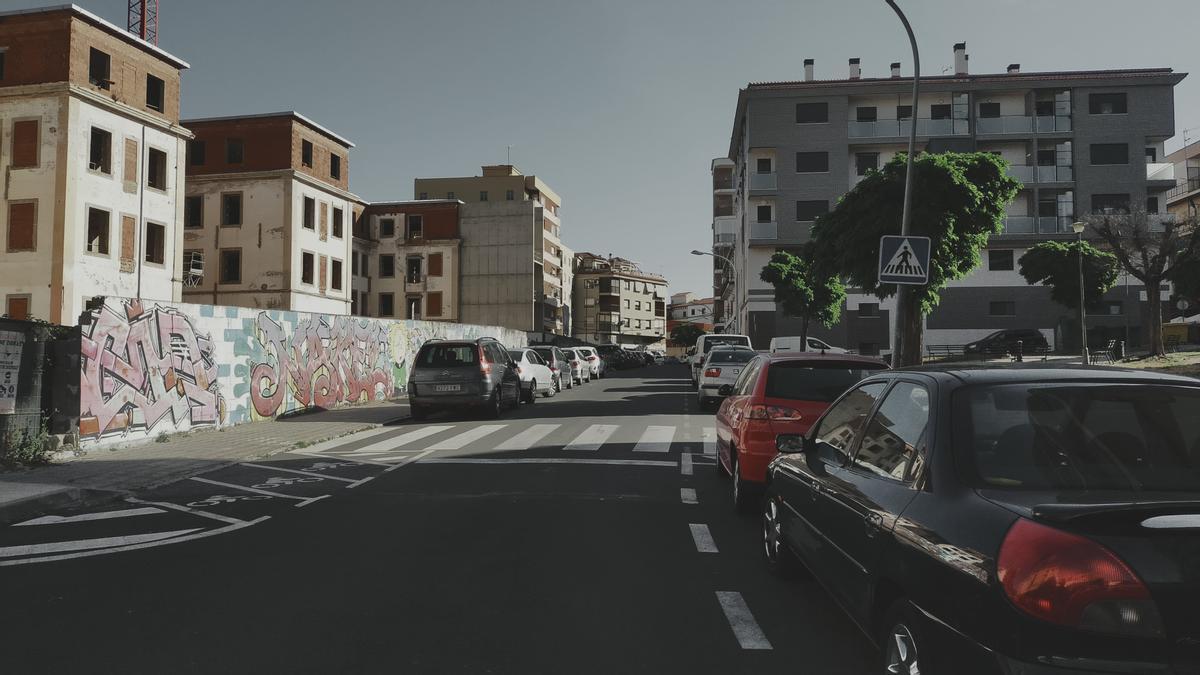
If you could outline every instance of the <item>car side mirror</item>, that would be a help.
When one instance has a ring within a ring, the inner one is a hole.
[[[733,386],[729,384],[726,384],[721,386],[718,390],[718,395],[723,396],[728,396],[732,395],[733,391]]]
[[[803,453],[807,451],[809,445],[806,439],[803,435],[795,434],[779,434],[776,439],[776,447],[779,453],[784,454],[788,454]]]

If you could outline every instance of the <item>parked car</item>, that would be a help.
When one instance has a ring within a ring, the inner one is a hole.
[[[1022,342],[1021,347],[1023,354],[1046,353],[1049,349],[1048,342],[1040,330],[1032,329],[1005,329],[994,332],[979,340],[964,345],[963,349],[964,355],[981,357],[1015,355],[1018,348],[1018,342]]]
[[[590,369],[587,364],[586,357],[575,348],[564,348],[563,351],[567,355],[571,369],[571,377],[574,384],[583,384],[590,381]]]
[[[555,390],[560,392],[565,388],[569,389],[574,386],[569,359],[565,352],[560,348],[551,346],[537,346],[531,347],[546,363],[552,373]]]
[[[467,406],[481,408],[493,417],[499,417],[504,409],[518,407],[521,396],[521,381],[515,365],[502,344],[494,338],[481,338],[474,340],[431,340],[422,345],[413,360],[408,386],[411,417],[421,419],[435,411],[457,409]]]
[[[538,395],[548,398],[555,394],[554,376],[545,360],[532,348],[508,350],[515,364],[522,383],[522,400],[527,403],[533,403]]]
[[[808,337],[806,342],[799,336],[789,336],[771,338],[768,351],[772,353],[783,351],[816,352],[823,352],[837,354],[843,354],[848,353],[846,349],[832,346],[818,338]]]
[[[715,422],[719,470],[732,476],[732,491],[735,508],[742,511],[749,510],[755,503],[765,479],[767,465],[776,454],[776,437],[780,434],[803,434],[833,400],[864,377],[888,367],[882,361],[869,357],[812,353],[780,353],[758,356],[744,368],[735,383],[723,385],[717,393],[726,397],[717,412]]]
[[[752,346],[750,338],[744,335],[728,334],[706,334],[698,337],[695,345],[689,352],[689,363],[691,367],[691,374],[693,385],[697,384],[699,379],[699,370],[710,349],[719,344],[742,345],[748,347]]]
[[[826,411],[806,436],[780,436],[781,455],[770,464],[762,517],[764,553],[769,568],[782,572],[799,561],[880,646],[884,660],[878,673],[1163,673],[1200,673],[1200,574],[1196,574],[1200,519],[1200,382],[1192,378],[1099,368],[965,368],[941,372],[918,369],[877,374],[861,382]]]
[[[733,385],[744,367],[759,354],[747,346],[723,346],[712,348],[702,367],[699,385],[697,389],[698,402],[702,410],[707,410],[715,403],[724,399],[720,392],[722,385]]]
[[[579,347],[575,349],[580,352],[584,357],[590,371],[589,376],[592,379],[604,378],[606,365],[604,360],[593,347]]]
[[[624,367],[622,363],[622,351],[619,345],[611,344],[602,344],[595,348],[598,354],[606,363],[606,367],[610,368],[619,369]]]

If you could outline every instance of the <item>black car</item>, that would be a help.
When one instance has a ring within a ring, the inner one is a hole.
[[[506,348],[495,338],[481,338],[474,340],[431,340],[422,345],[412,362],[409,376],[408,391],[411,417],[420,419],[435,411],[468,407],[482,410],[492,417],[499,417],[504,408],[516,408],[520,404],[522,387],[519,373]]]
[[[994,332],[977,341],[964,345],[964,355],[981,357],[1014,355],[1021,353],[1025,355],[1044,354],[1049,350],[1048,342],[1043,334],[1039,330],[1033,329],[1005,329]]]
[[[1200,380],[1103,368],[976,368],[940,372],[920,369],[885,372],[865,379],[835,402],[805,436],[779,436],[780,454],[769,464],[762,520],[765,558],[773,571],[806,568],[881,648],[880,673],[971,674],[1200,673]]]
[[[629,367],[627,360],[621,347],[614,344],[602,344],[595,348],[600,357],[604,359],[607,366],[616,369],[623,369]]]

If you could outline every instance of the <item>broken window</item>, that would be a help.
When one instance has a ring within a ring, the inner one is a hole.
[[[302,165],[308,168],[312,168],[313,164],[313,146],[312,142],[303,139],[302,144]]]
[[[167,160],[166,153],[158,149],[150,148],[148,152],[147,183],[148,187],[160,190],[166,190],[167,184],[166,172],[167,170],[166,166]]]
[[[343,272],[343,261],[336,259],[331,259],[331,276],[330,285],[333,290],[341,290],[343,286],[342,276]]]
[[[163,264],[165,257],[165,225],[154,223],[147,223],[145,237],[145,261],[148,263]]]
[[[240,193],[224,193],[221,196],[222,212],[222,226],[240,226],[242,223],[242,194]]]
[[[89,83],[106,90],[110,88],[112,82],[110,78],[111,74],[111,57],[106,53],[95,48],[90,48],[89,63]]]
[[[90,136],[89,155],[89,169],[111,175],[111,156],[112,134],[104,129],[92,127]]]
[[[109,238],[110,212],[92,207],[88,211],[86,250],[90,253],[107,256],[109,252]]]
[[[314,281],[314,254],[309,252],[302,252],[302,268],[301,281],[302,283],[311,285]]]
[[[161,79],[151,74],[147,74],[146,79],[146,106],[160,112],[164,111],[165,93],[165,82]]]
[[[225,249],[220,251],[220,283],[228,284],[241,282],[241,249]]]
[[[226,164],[241,164],[244,160],[244,145],[242,139],[226,139]]]
[[[315,212],[316,204],[314,198],[304,197],[303,202],[303,222],[302,224],[305,229],[315,230]]]

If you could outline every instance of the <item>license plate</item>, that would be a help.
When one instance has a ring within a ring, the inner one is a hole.
[[[461,385],[454,384],[452,385],[447,385],[435,385],[434,390],[436,392],[456,392],[461,390]]]
[[[734,369],[733,371],[733,375],[737,375],[740,374],[740,369]]]

